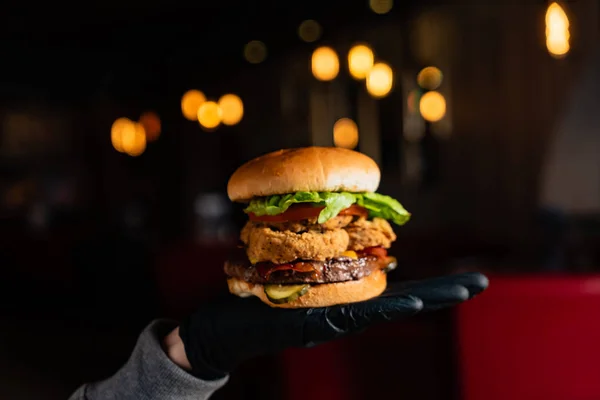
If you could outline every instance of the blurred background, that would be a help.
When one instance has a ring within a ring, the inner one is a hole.
[[[381,192],[398,198],[413,215],[411,222],[397,230],[399,239],[391,251],[401,265],[389,278],[410,279],[475,269],[490,274],[491,286],[487,294],[458,309],[421,316],[406,322],[375,328],[358,337],[303,351],[255,360],[234,373],[229,384],[214,395],[214,399],[377,398],[446,399],[600,399],[600,322],[600,113],[600,6],[597,0],[537,1],[516,5],[477,1],[389,0],[305,2],[153,2],[137,6],[111,1],[85,4],[87,8],[53,4],[51,9],[2,5],[0,82],[0,399],[65,399],[82,383],[107,378],[126,361],[142,328],[155,317],[179,318],[226,289],[222,264],[244,221],[244,214],[226,198],[226,181],[238,165],[260,154],[285,147],[315,145],[348,147],[369,154],[382,168]]]

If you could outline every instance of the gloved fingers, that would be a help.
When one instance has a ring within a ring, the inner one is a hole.
[[[453,306],[465,301],[469,299],[469,290],[465,287],[461,285],[451,284],[442,284],[444,285],[426,286],[418,286],[408,289],[407,292],[411,295],[420,298],[423,303],[423,311],[433,311]]]
[[[452,282],[455,284],[464,286],[469,292],[469,299],[471,299],[485,290],[486,290],[489,285],[489,280],[484,274],[476,272],[467,272],[458,274],[450,275],[452,277]]]
[[[419,298],[409,295],[383,298],[379,297],[367,301],[316,309],[312,309],[305,318],[303,341],[306,346],[310,346],[363,330],[376,323],[401,319],[418,313],[423,307],[423,303]]]
[[[468,290],[468,299],[472,298],[485,290],[489,284],[488,278],[483,274],[476,272],[468,272],[457,274],[447,275],[418,281],[398,282],[390,284],[382,296],[393,296],[406,293],[412,293],[412,290],[425,290],[434,289],[439,286],[458,285],[462,286]]]
[[[363,302],[349,304],[345,306],[347,308],[355,329],[360,329],[375,323],[396,320],[411,316],[419,312],[423,309],[424,305],[420,298],[411,294],[391,297],[379,297]]]

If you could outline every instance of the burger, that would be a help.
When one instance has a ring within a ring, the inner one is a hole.
[[[297,308],[320,307],[363,301],[380,295],[387,286],[387,273],[395,268],[396,260],[388,255],[387,250],[396,239],[396,235],[390,224],[404,225],[411,216],[398,201],[388,196],[376,193],[380,182],[380,169],[373,159],[362,153],[342,148],[318,147],[279,150],[256,158],[239,167],[229,179],[227,190],[231,201],[244,203],[248,220],[242,230],[238,248],[226,262],[224,267],[230,293],[242,297],[256,296],[271,307]]]

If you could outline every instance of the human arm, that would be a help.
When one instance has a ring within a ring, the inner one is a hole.
[[[129,359],[121,369],[111,377],[99,382],[82,385],[68,400],[134,400],[200,400],[207,399],[227,382],[227,377],[211,381],[204,380],[197,378],[171,360],[168,355],[168,347],[165,342],[168,333],[174,330],[177,324],[170,321],[158,320],[151,323],[141,334]]]
[[[482,292],[488,286],[487,277],[477,273],[464,273],[414,282],[392,283],[381,296],[364,302],[309,309],[284,309],[272,308],[253,298],[243,299],[228,295],[225,299],[207,304],[181,322],[179,327],[174,323],[159,321],[152,323],[141,335],[130,359],[115,375],[104,381],[83,386],[69,400],[102,400],[122,399],[152,400],[157,399],[171,400],[206,399],[227,382],[229,372],[242,362],[258,355],[273,354],[290,347],[309,347],[362,331],[372,325],[409,318],[417,313],[437,310],[455,305],[471,298]]]

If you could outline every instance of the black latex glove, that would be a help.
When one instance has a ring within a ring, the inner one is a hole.
[[[437,310],[455,305],[471,298],[487,288],[488,279],[480,273],[463,273],[419,281],[392,283],[381,296],[364,302],[322,308],[290,309],[272,308],[255,298],[244,299],[230,296],[224,301],[206,305],[182,322],[179,333],[194,374],[201,378],[210,380],[223,377],[243,361],[255,356],[277,352],[289,347],[307,347],[355,333],[377,323],[404,319],[419,312]]]

